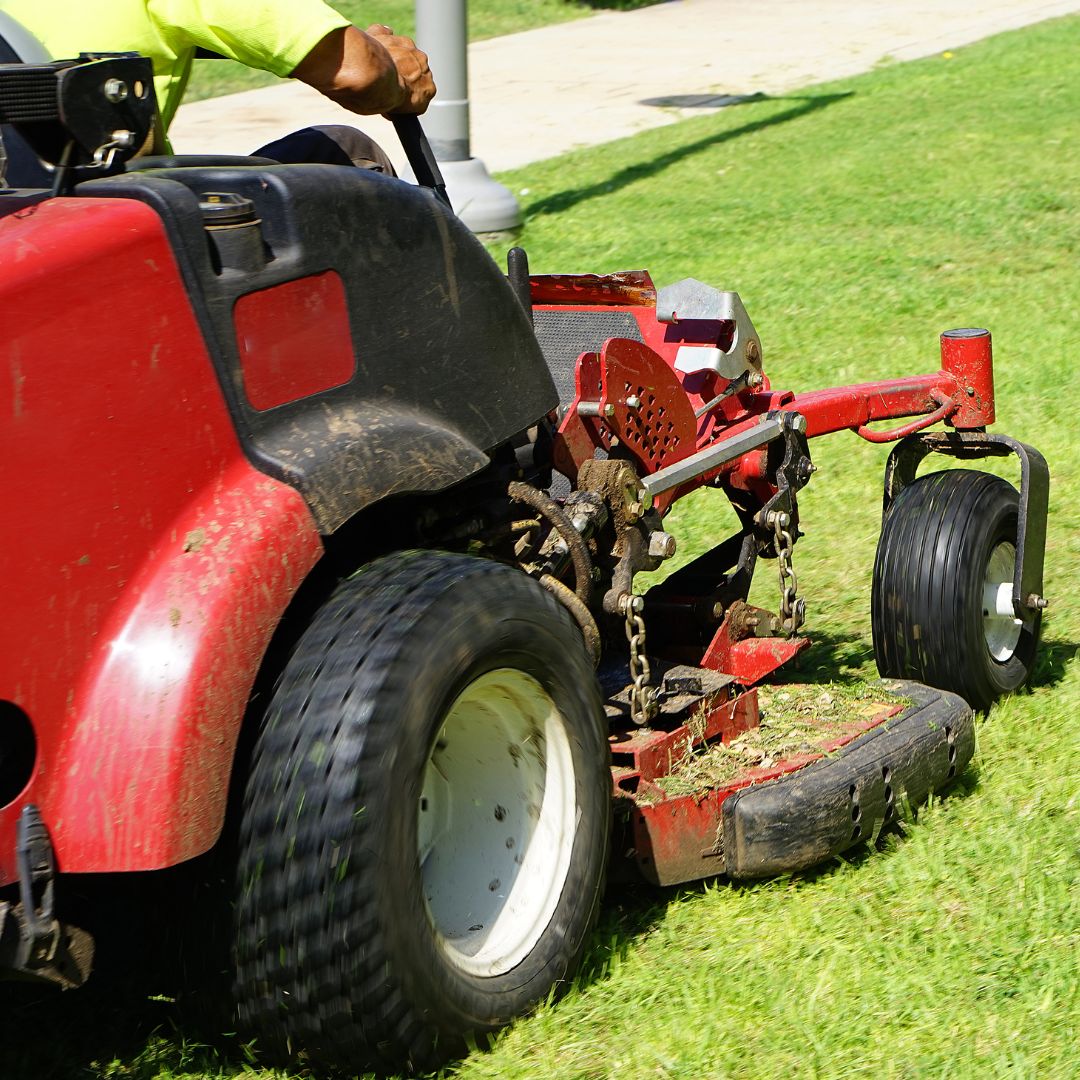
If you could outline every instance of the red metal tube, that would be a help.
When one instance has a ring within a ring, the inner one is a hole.
[[[961,392],[956,377],[947,371],[928,375],[821,390],[796,395],[781,408],[802,414],[807,420],[807,436],[812,437],[843,430],[860,428],[873,421],[923,415],[936,412],[945,398],[955,400]]]
[[[942,332],[940,341],[942,369],[955,377],[961,389],[960,407],[952,420],[953,427],[963,430],[991,425],[995,419],[994,389],[991,334],[988,330],[979,328],[959,328]]]

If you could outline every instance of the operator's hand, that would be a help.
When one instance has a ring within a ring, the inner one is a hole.
[[[349,110],[361,114],[423,113],[436,92],[426,54],[419,50],[410,38],[396,35],[388,26],[376,24],[364,32],[352,26],[333,31],[320,41],[292,72],[291,76],[305,82]]]
[[[382,24],[373,24],[365,31],[388,51],[394,64],[401,93],[401,101],[397,107],[383,111],[387,113],[402,113],[421,114],[425,112],[436,91],[426,54],[418,48],[411,38],[395,34],[391,28]]]

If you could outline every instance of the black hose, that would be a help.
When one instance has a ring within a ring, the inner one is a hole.
[[[549,574],[543,574],[539,580],[539,584],[553,594],[566,607],[577,622],[582,633],[594,669],[598,666],[601,654],[601,640],[598,626],[590,611],[580,598],[561,581]]]
[[[547,495],[530,485],[515,480],[508,485],[508,495],[514,501],[525,503],[548,520],[567,545],[575,573],[575,594],[586,606],[591,599],[593,586],[591,557],[584,539],[574,526],[565,511]]]

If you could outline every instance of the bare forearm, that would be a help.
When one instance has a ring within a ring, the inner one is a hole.
[[[386,26],[372,26],[365,32],[353,27],[342,28],[327,35],[308,55],[291,74],[351,111],[362,114],[423,113],[435,90],[426,57],[410,39],[396,36]]]

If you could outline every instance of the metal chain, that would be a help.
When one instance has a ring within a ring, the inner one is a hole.
[[[797,597],[798,580],[792,563],[793,547],[794,542],[788,527],[790,523],[789,514],[782,512],[774,512],[769,515],[772,521],[779,569],[779,579],[781,598],[781,612],[782,627],[787,634],[795,635],[803,624],[805,616],[805,606],[803,601]]]
[[[646,628],[642,613],[644,606],[643,597],[631,595],[625,599],[625,628],[630,650],[629,667],[632,684],[630,691],[630,717],[632,722],[640,726],[647,724],[656,713],[656,693],[650,686],[651,671],[646,651]]]

